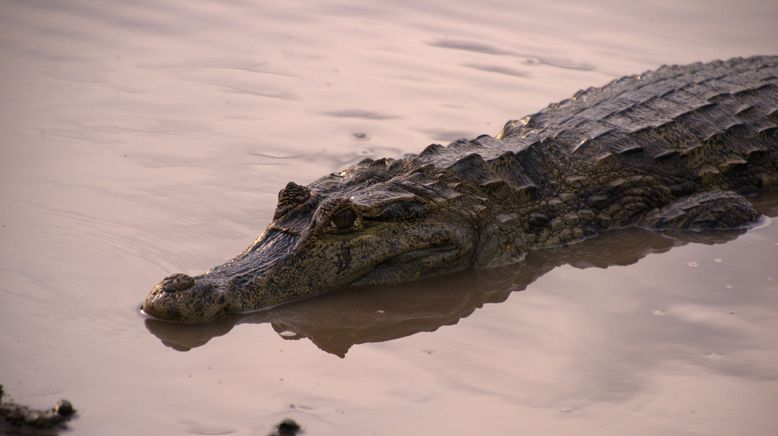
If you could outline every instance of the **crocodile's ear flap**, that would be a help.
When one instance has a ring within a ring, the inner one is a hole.
[[[365,218],[383,221],[392,221],[409,219],[417,217],[423,214],[428,209],[428,204],[420,198],[412,193],[406,192],[386,191],[376,190],[368,192],[360,192],[350,198],[351,202],[357,207]]]
[[[424,214],[428,208],[426,203],[418,201],[413,202],[398,202],[386,205],[381,211],[379,215],[375,217],[376,220],[385,221],[396,221],[416,218]]]
[[[285,188],[278,192],[278,202],[273,219],[277,219],[283,216],[291,210],[307,201],[311,197],[311,192],[309,188],[302,186],[290,181]]]

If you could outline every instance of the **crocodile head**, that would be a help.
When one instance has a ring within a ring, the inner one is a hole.
[[[391,181],[362,183],[343,174],[330,175],[306,187],[291,182],[281,191],[273,220],[262,234],[242,253],[231,260],[196,277],[178,274],[165,278],[150,291],[142,309],[153,317],[184,322],[208,322],[230,312],[247,312],[266,308],[341,288],[397,283],[462,270],[471,264],[474,240],[472,224],[437,192],[420,184]]]

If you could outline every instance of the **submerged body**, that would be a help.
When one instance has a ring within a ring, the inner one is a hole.
[[[747,226],[757,220],[758,214],[744,196],[778,185],[778,56],[664,67],[652,72],[621,78],[600,88],[590,88],[523,119],[508,122],[496,139],[487,135],[442,146],[434,143],[417,155],[401,159],[366,160],[303,187],[291,182],[281,191],[273,222],[245,251],[233,259],[195,278],[180,273],[163,279],[148,295],[142,309],[153,317],[186,322],[207,322],[230,312],[258,310],[340,288],[399,283],[476,267],[498,266],[518,261],[529,251],[571,243],[612,228],[639,226],[658,229],[727,229]]]

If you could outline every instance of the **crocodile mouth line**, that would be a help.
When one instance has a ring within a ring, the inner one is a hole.
[[[376,265],[376,268],[383,266],[396,266],[415,262],[428,257],[439,255],[456,251],[457,247],[452,244],[446,244],[444,245],[437,245],[405,252],[391,257],[383,261]]]
[[[414,266],[424,259],[438,257],[442,260],[447,259],[447,255],[452,254],[457,252],[457,246],[450,244],[445,245],[433,246],[425,248],[404,252],[386,259],[378,264],[372,269],[343,287],[359,287],[371,284],[376,280],[380,280],[384,278],[393,271],[397,274],[400,271],[404,271],[403,266]],[[239,310],[227,310],[228,314],[244,315],[254,313],[267,311],[279,306],[309,298],[310,297],[300,297],[300,298],[287,301],[274,305],[251,309]]]
[[[380,262],[367,272],[349,283],[348,287],[357,287],[380,284],[387,285],[396,284],[406,280],[400,280],[399,277],[405,277],[409,274],[414,275],[419,274],[427,267],[434,269],[435,265],[443,265],[450,266],[452,261],[458,257],[458,246],[451,244],[447,244],[418,249],[398,254]],[[446,268],[437,274],[425,271],[424,277],[438,275],[455,271],[463,268],[453,269]]]

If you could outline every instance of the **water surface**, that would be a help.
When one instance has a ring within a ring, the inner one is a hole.
[[[778,426],[778,267],[778,225],[768,225],[750,232],[681,241],[646,233],[615,234],[558,252],[535,255],[513,268],[469,273],[425,283],[359,293],[345,292],[207,326],[185,328],[146,321],[136,310],[149,288],[172,271],[196,274],[240,252],[270,222],[278,190],[291,180],[304,184],[366,157],[396,157],[423,149],[427,144],[497,132],[505,121],[523,116],[583,88],[663,65],[778,52],[778,4],[764,1],[556,2],[331,1],[278,3],[201,1],[129,2],[0,1],[0,331],[0,382],[17,401],[43,408],[66,396],[81,410],[73,434],[267,434],[281,418],[295,418],[311,434],[513,434],[772,435]],[[775,197],[766,197],[759,207],[776,216]]]

